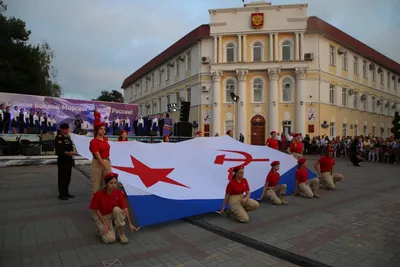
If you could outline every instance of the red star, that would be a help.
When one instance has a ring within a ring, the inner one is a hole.
[[[167,177],[175,168],[157,169],[150,168],[132,156],[131,155],[131,160],[134,167],[130,167],[112,166],[113,168],[135,175],[139,176],[143,184],[148,188],[159,182],[162,182],[171,184],[188,188],[190,188]]]

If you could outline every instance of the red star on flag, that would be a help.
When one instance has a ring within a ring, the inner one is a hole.
[[[113,166],[112,167],[118,170],[139,176],[143,184],[148,188],[159,182],[163,182],[183,187],[189,188],[189,187],[173,180],[167,177],[175,168],[167,168],[161,169],[151,168],[141,162],[132,156],[130,156],[132,161],[133,167]]]

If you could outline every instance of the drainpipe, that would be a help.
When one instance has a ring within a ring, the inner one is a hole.
[[[201,98],[201,86],[202,88],[201,79],[202,71],[201,54],[201,41],[197,41],[196,43],[198,44],[198,51],[199,65],[198,82],[200,89],[200,96],[199,98],[200,102],[198,106],[198,119],[197,121],[201,131],[203,130],[202,128],[202,124],[201,117],[202,119],[201,108],[202,101]]]
[[[321,101],[320,92],[321,78],[320,74],[321,70],[320,63],[320,38],[325,36],[325,34],[321,34],[323,35],[319,35],[317,39],[318,41],[317,45],[318,57],[317,63],[318,77],[318,115],[319,120],[317,120],[318,122],[318,126],[319,132],[318,130],[318,135],[321,135],[321,130],[320,126],[321,122],[321,107],[320,105]]]

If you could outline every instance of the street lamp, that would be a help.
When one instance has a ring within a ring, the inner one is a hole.
[[[235,103],[237,103],[239,99],[239,96],[237,95],[233,92],[230,93],[231,98],[234,103],[233,102],[233,113],[234,123],[233,128],[234,126],[233,136],[235,139],[236,135],[236,105]]]

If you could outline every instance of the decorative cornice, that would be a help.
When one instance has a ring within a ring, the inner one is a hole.
[[[237,76],[239,80],[246,80],[248,75],[248,69],[237,69],[236,72]]]
[[[297,79],[305,79],[307,74],[307,68],[295,68],[295,74]]]
[[[211,73],[213,81],[220,81],[221,78],[223,74],[223,71],[219,70],[214,70],[216,71],[211,71]]]
[[[281,70],[282,69],[276,68],[278,69],[268,69],[267,72],[268,75],[270,80],[277,80],[279,78],[279,74]]]

